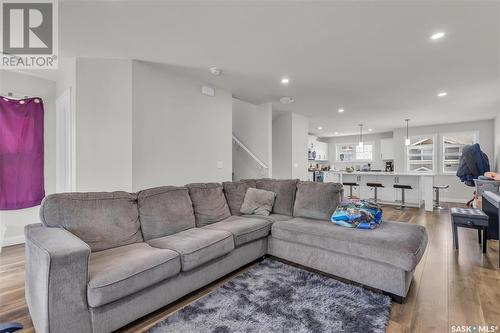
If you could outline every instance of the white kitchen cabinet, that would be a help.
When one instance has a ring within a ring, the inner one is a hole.
[[[377,182],[376,176],[374,175],[360,175],[359,177],[360,191],[360,198],[368,200],[369,199],[374,198],[374,191],[372,187],[369,187],[365,184],[369,183],[373,183]]]
[[[377,182],[381,183],[383,187],[378,189],[378,197],[379,201],[384,202],[391,203],[395,201],[395,192],[393,186],[393,185],[395,181],[395,177],[389,176],[377,176]]]
[[[316,153],[315,155],[315,159],[309,159],[311,162],[312,160],[319,161],[328,161],[328,144],[324,142],[319,141],[318,142],[316,137],[314,136],[309,135],[308,138],[308,150],[314,151]]]
[[[395,183],[402,185],[410,185],[413,189],[405,189],[405,203],[411,204],[420,205],[421,201],[420,186],[419,177],[411,176],[395,176]],[[402,190],[395,188],[395,201],[400,201],[402,197]]]
[[[328,159],[328,144],[324,142],[316,141],[314,145],[315,145],[316,155],[316,160],[327,161]]]
[[[348,182],[355,183],[359,184],[359,180],[361,176],[353,174],[343,174],[342,177],[342,181],[343,183]],[[355,197],[360,197],[360,186],[353,186],[352,189],[352,195]],[[345,185],[343,186],[344,190],[344,197],[346,197],[350,196],[350,186]]]
[[[394,160],[394,139],[390,138],[385,138],[387,139],[382,139],[380,140],[380,144],[381,160]]]
[[[324,182],[337,183],[341,183],[341,175],[338,173],[334,172],[330,172],[326,171],[324,174],[325,174]]]

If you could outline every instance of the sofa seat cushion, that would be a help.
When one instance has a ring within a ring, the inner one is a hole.
[[[87,291],[88,302],[91,307],[97,307],[125,297],[161,281],[176,275],[180,272],[180,258],[178,253],[171,250],[154,248],[145,243],[134,243],[136,244],[127,245],[97,252],[91,253],[89,261],[89,279]]]
[[[293,216],[279,214],[275,214],[273,213],[267,216],[258,216],[259,219],[264,219],[272,223],[280,221],[285,221],[290,220],[294,218]],[[242,217],[249,218],[255,218],[255,215],[242,215]]]
[[[222,256],[230,252],[234,249],[234,242],[232,234],[228,231],[207,229],[203,228],[193,228],[175,234],[155,239],[148,241],[149,244],[154,247],[173,250],[180,254],[182,271],[188,271],[214,259]]]
[[[267,220],[255,217],[232,216],[219,222],[203,227],[205,229],[229,231],[233,235],[235,246],[237,247],[249,242],[268,236],[271,228],[271,222]]]
[[[277,222],[273,224],[271,233],[274,238],[316,247],[336,252],[381,262],[401,268],[407,271],[412,271],[421,259],[427,244],[427,233],[425,227],[418,225],[396,222],[382,222],[378,228],[373,230],[366,230],[349,228],[338,226],[328,221],[317,220],[302,218],[295,218],[291,220]]]

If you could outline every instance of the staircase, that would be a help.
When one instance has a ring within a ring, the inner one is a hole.
[[[248,178],[253,178],[270,177],[269,171],[269,167],[246,145],[238,138],[233,133],[232,137],[233,147],[233,180],[238,180]]]

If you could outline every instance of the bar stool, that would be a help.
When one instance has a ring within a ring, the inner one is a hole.
[[[405,205],[405,190],[409,190],[414,189],[410,186],[412,185],[395,184],[392,186],[396,189],[401,189],[402,193],[401,201],[401,205],[396,207],[396,209],[401,209],[401,210],[406,208]]]
[[[437,209],[444,209],[444,208],[440,206],[440,190],[448,189],[449,187],[449,185],[434,185],[433,188],[435,192],[435,196],[434,203],[433,207]]]
[[[366,183],[367,186],[373,188],[374,192],[374,202],[377,203],[378,199],[378,191],[377,193],[378,188],[380,188],[385,187],[380,183]]]
[[[349,198],[353,198],[353,187],[358,186],[359,186],[359,184],[354,182],[342,182],[343,186],[349,186],[350,188],[350,193]]]

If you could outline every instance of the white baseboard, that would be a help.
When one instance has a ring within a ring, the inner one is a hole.
[[[461,203],[465,204],[466,203],[472,199],[472,197],[470,198],[465,199],[463,198],[456,198],[440,197],[440,202],[446,202],[457,203]]]
[[[24,235],[18,235],[20,236],[6,237],[3,242],[2,247],[25,243],[25,239]]]

